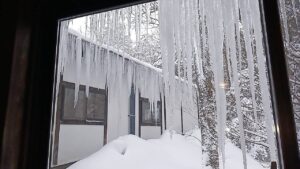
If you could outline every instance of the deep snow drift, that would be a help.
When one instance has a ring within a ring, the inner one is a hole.
[[[200,129],[195,129],[187,135],[183,136],[172,131],[165,131],[160,139],[155,139],[145,140],[133,135],[122,136],[106,145],[102,149],[88,157],[72,165],[67,169],[142,169],[210,169],[210,167],[205,166],[204,157],[202,154],[202,149],[200,141],[201,137]],[[243,168],[243,163],[241,150],[228,141],[225,146],[226,168],[231,169],[239,169]],[[261,165],[251,157],[247,155],[248,164],[248,168],[255,169],[264,169]]]

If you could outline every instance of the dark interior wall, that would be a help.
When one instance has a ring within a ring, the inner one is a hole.
[[[28,10],[22,1],[14,0],[9,1],[1,0],[0,13],[1,24],[0,29],[1,35],[0,42],[1,60],[0,64],[1,70],[1,87],[0,126],[0,141],[1,145],[9,142],[9,145],[0,147],[0,155],[8,153],[12,154],[12,159],[19,155],[17,149],[15,154],[13,150],[9,150],[14,146],[15,140],[20,140],[19,136],[21,135],[20,127],[17,126],[22,124],[17,122],[22,120],[22,115],[21,111],[23,106],[24,90],[24,86],[26,70],[21,65],[26,65],[26,55],[23,54],[26,53],[27,49],[28,36],[21,32],[27,32],[25,29],[26,27],[24,22],[30,13],[24,14],[26,9]],[[8,124],[5,127],[6,129],[16,127],[16,129],[12,132],[4,132],[4,124]],[[2,139],[4,135],[11,138],[17,138],[13,140],[6,140]],[[0,163],[8,159],[6,158],[1,158]],[[12,122],[5,122],[5,120],[10,118]],[[8,97],[10,92],[15,97]],[[15,112],[17,113],[5,113],[11,111]],[[16,125],[12,123],[15,119]],[[11,104],[10,108],[9,109],[8,104]],[[22,10],[21,6],[25,7]],[[11,92],[8,91],[12,88]],[[13,71],[12,68],[16,68]],[[17,147],[20,144],[16,144]],[[17,95],[17,93],[21,93]]]
[[[3,123],[4,127],[2,131],[1,162],[1,168],[19,168],[21,155],[23,152],[23,147],[26,134],[24,124],[25,121],[28,98],[28,91],[29,73],[28,69],[29,65],[31,43],[33,23],[35,10],[34,10],[36,2],[32,1],[16,0],[9,1],[2,1],[1,23],[3,23],[0,28],[3,36],[1,39],[1,56],[5,58],[3,63],[2,61],[0,66],[4,68],[4,81],[5,86],[4,91],[5,95],[1,95],[5,101],[4,102],[5,104],[1,105],[1,111],[3,110],[5,118],[3,118]]]
[[[1,70],[0,69],[1,74],[1,79],[0,98],[1,105],[0,108],[0,144],[1,146],[2,139],[4,121],[7,101],[8,91],[9,87],[10,73],[11,67],[12,57],[8,57],[12,55],[12,48],[15,30],[14,31],[14,26],[16,22],[14,18],[16,17],[15,13],[12,13],[10,17],[11,19],[7,18],[9,17],[1,17],[1,19],[3,18],[2,23],[7,23],[7,27],[1,24],[0,28],[0,32],[5,32],[5,34],[2,34],[0,40],[0,46],[1,56],[4,56],[4,59],[1,59],[1,66],[0,64]],[[0,0],[0,16],[8,16],[9,11],[7,9],[14,5],[10,1],[6,1],[2,0],[1,2]],[[5,5],[8,8],[4,8]],[[1,147],[0,148],[0,153],[1,151]]]

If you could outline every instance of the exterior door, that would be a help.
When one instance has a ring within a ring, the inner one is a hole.
[[[128,117],[129,117],[129,134],[131,134],[135,135],[135,95],[134,88],[133,85],[131,89],[130,102],[130,109]]]

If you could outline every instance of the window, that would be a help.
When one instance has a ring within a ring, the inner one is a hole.
[[[149,100],[144,98],[141,98],[140,101],[141,121],[141,125],[148,126],[160,126],[161,120],[161,103],[159,100],[157,103],[157,107],[155,108],[154,104],[151,108]]]
[[[86,97],[85,90],[85,86],[80,86],[78,94],[78,99],[76,103],[76,105],[74,105],[75,91],[75,87],[74,83],[62,82],[62,99],[61,104],[62,106],[61,123],[68,124],[103,124],[105,116],[107,102],[106,101],[106,95],[104,90],[93,88],[90,87],[89,92],[89,97]]]

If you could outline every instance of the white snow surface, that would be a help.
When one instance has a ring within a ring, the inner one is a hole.
[[[200,142],[201,134],[199,129],[195,129],[186,135],[180,135],[173,131],[165,131],[160,139],[153,139],[145,140],[133,135],[122,136],[106,145],[102,149],[86,158],[72,165],[67,169],[142,169],[210,169],[210,167],[206,166],[203,160],[201,143]],[[226,153],[226,160],[225,167],[229,169],[239,169],[243,168],[243,159],[241,150],[228,141],[226,141],[225,149]],[[247,155],[248,161],[248,168],[255,169],[264,169],[261,165],[251,157]]]

